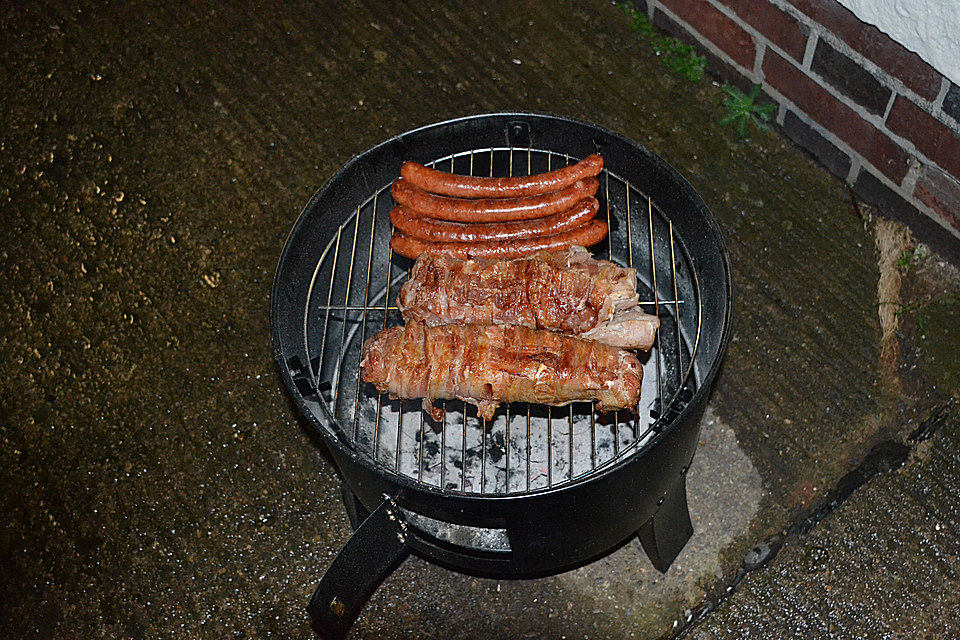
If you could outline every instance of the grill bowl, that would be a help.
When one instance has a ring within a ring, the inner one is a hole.
[[[693,188],[660,158],[626,138],[590,124],[543,114],[499,113],[468,117],[434,124],[399,135],[351,159],[307,204],[288,237],[276,274],[271,299],[273,345],[282,378],[300,413],[325,442],[343,479],[348,509],[358,520],[389,498],[410,527],[404,542],[417,553],[448,567],[481,575],[528,576],[548,574],[587,562],[624,542],[638,531],[655,564],[668,565],[690,534],[674,515],[686,516],[684,477],[695,451],[701,415],[729,337],[732,292],[728,256],[717,223]],[[644,365],[644,389],[637,413],[597,414],[586,403],[551,409],[519,403],[501,409],[492,424],[483,424],[460,402],[446,402],[447,418],[439,425],[423,417],[416,402],[392,402],[359,380],[360,346],[365,338],[402,320],[391,307],[413,261],[390,253],[389,186],[407,160],[474,175],[515,175],[543,171],[580,160],[591,153],[602,153],[606,165],[600,177],[600,218],[610,220],[609,238],[591,249],[595,256],[635,267],[645,311],[660,315],[662,326],[658,341]],[[658,516],[681,542],[676,549],[650,528]]]

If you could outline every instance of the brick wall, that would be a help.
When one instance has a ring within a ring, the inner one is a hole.
[[[835,0],[638,0],[634,3],[661,29],[686,42],[694,43],[707,58],[708,68],[727,82],[745,90],[760,83],[767,99],[779,103],[776,121],[785,135],[812,154],[833,173],[846,181],[861,199],[878,207],[882,212],[909,225],[919,238],[955,262],[960,262],[960,88],[914,54],[871,25],[865,24]]]

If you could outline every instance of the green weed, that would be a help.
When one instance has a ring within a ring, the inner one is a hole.
[[[898,259],[896,263],[901,270],[906,271],[913,265],[922,263],[927,256],[916,248],[905,250]]]
[[[697,82],[702,78],[706,60],[704,56],[697,56],[695,48],[670,37],[661,35],[657,33],[647,17],[630,3],[623,3],[618,6],[630,20],[631,29],[645,38],[649,39],[654,50],[668,68],[692,82]]]
[[[741,136],[745,136],[748,123],[752,122],[759,130],[768,130],[767,123],[771,115],[778,107],[775,103],[758,104],[757,100],[760,94],[761,86],[756,84],[748,95],[736,88],[725,84],[721,89],[726,96],[722,104],[728,111],[719,119],[722,125],[735,125],[738,132]]]
[[[897,302],[896,304],[899,308],[895,313],[896,316],[915,314],[918,330],[922,333],[925,331],[928,320],[926,309],[936,304],[948,305],[951,306],[960,304],[960,299],[956,296],[948,294],[931,299],[924,302],[917,301],[906,304]]]

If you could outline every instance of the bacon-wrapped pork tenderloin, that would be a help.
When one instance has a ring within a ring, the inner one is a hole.
[[[444,413],[431,405],[435,399],[460,399],[476,405],[482,418],[491,419],[499,403],[518,401],[557,405],[578,401],[597,401],[599,410],[634,409],[638,401],[642,372],[641,364],[632,353],[613,347],[552,332],[536,330],[514,325],[445,325],[432,327],[410,320],[406,325],[387,329],[370,338],[363,346],[362,378],[395,399],[423,398],[425,410],[436,420],[441,420]]]
[[[423,254],[416,263],[409,279],[402,287],[397,303],[405,319],[423,322],[431,326],[453,323],[512,324],[579,335],[615,346],[636,349],[648,349],[652,345],[659,322],[656,317],[642,313],[637,306],[636,272],[607,261],[594,259],[584,247],[573,246],[560,251],[542,252],[512,260],[475,259],[465,260],[432,253]]]

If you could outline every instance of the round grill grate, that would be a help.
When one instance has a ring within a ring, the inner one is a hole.
[[[320,394],[320,407],[344,444],[388,475],[404,476],[417,483],[460,494],[499,495],[521,494],[578,482],[614,461],[637,453],[697,389],[700,372],[693,366],[699,343],[702,314],[699,285],[688,253],[667,217],[647,195],[606,168],[599,177],[600,218],[607,219],[611,233],[602,243],[591,248],[594,256],[637,269],[641,308],[660,317],[661,328],[650,354],[640,354],[645,370],[637,412],[597,413],[588,402],[553,408],[524,403],[503,404],[492,421],[482,421],[472,406],[459,401],[438,401],[446,416],[436,423],[420,410],[420,401],[393,401],[359,378],[362,342],[380,330],[402,323],[395,299],[414,262],[393,254],[388,245],[391,234],[389,183],[379,186],[340,226],[316,262],[304,312],[304,336],[311,359],[308,373]],[[435,159],[427,164],[441,170],[472,175],[510,176],[548,171],[580,160],[547,149],[499,147],[476,149]]]

